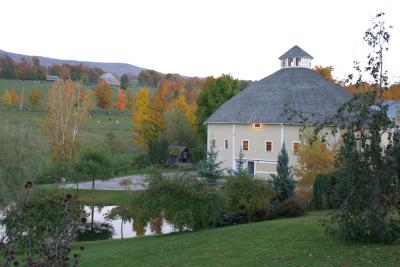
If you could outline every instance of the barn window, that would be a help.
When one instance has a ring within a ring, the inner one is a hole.
[[[297,153],[299,150],[301,146],[301,143],[299,142],[293,142],[293,153]]]
[[[224,140],[225,148],[225,149],[229,149],[229,144],[227,139]]]
[[[254,128],[261,128],[261,124],[259,123],[254,123]]]
[[[272,152],[272,141],[266,141],[265,146],[266,153],[267,152]]]
[[[215,149],[216,147],[216,139],[212,139],[211,143],[211,147]]]
[[[249,149],[249,141],[247,140],[243,140],[242,143],[242,150],[244,151],[248,151]]]

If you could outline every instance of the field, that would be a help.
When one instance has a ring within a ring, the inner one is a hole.
[[[85,249],[81,259],[81,266],[220,266],[400,266],[400,245],[357,244],[339,241],[325,235],[324,230],[319,221],[325,214],[320,212],[310,212],[307,216],[296,218],[275,220],[207,230],[189,233],[177,233],[148,237],[142,237],[120,240],[85,242],[77,245],[84,245]]]
[[[93,114],[82,127],[82,143],[88,146],[98,146],[102,144],[105,136],[110,132],[112,132],[124,142],[127,151],[131,151],[135,149],[132,143],[132,119],[130,113],[111,115],[101,114]],[[46,138],[43,133],[43,127],[46,116],[45,112],[14,111],[0,110],[0,123],[4,123],[7,122],[24,126],[29,128],[38,136],[44,140]]]

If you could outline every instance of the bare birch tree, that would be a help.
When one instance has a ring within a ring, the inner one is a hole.
[[[45,127],[49,138],[50,148],[52,159],[56,161],[66,162],[72,159],[79,146],[81,125],[85,122],[88,116],[88,108],[86,98],[82,97],[84,94],[84,90],[81,83],[69,81],[55,81],[48,93],[47,102],[47,109],[48,115]]]

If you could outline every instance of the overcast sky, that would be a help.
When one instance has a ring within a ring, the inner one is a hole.
[[[1,9],[0,22],[1,27],[0,40],[0,49],[23,54],[44,56],[56,58],[108,62],[122,62],[167,73],[171,72],[191,76],[217,76],[223,73],[231,73],[235,78],[258,80],[279,69],[278,57],[294,45],[297,44],[314,57],[313,65],[333,65],[335,69],[335,76],[340,79],[352,70],[352,63],[354,59],[364,60],[367,51],[362,40],[363,34],[370,25],[370,20],[376,13],[384,11],[387,15],[387,24],[395,27],[392,31],[392,37],[386,63],[392,79],[400,80],[400,0],[365,0],[355,1],[345,0],[323,1],[293,0],[262,1],[244,0],[240,1],[204,0],[195,1],[155,0],[130,1],[110,0],[105,1],[95,0],[54,0],[48,1],[34,0],[2,0],[0,4]]]

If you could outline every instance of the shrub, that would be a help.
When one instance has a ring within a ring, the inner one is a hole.
[[[239,176],[233,176],[228,178],[222,188],[222,192],[226,200],[226,212],[242,213],[244,211],[247,215],[248,221],[257,221],[265,219],[269,217],[271,207],[270,204],[271,200],[274,196],[274,192],[271,185],[261,180],[254,179],[248,175],[243,175]]]
[[[305,213],[307,205],[303,198],[296,197],[292,197],[280,203],[276,206],[276,211],[278,216],[281,217],[296,217],[303,216]]]
[[[331,173],[329,174],[318,174],[315,179],[313,187],[313,192],[312,207],[315,209],[329,209],[336,208],[335,199],[336,173]]]
[[[163,215],[167,221],[174,225],[178,230],[206,228],[215,224],[217,220],[221,207],[222,200],[214,188],[205,182],[199,181],[196,177],[186,174],[182,174],[175,176],[164,176],[157,171],[153,171],[146,179],[149,188],[143,192],[136,200],[134,204],[136,210],[134,215],[135,219],[141,221],[142,225],[150,221]]]
[[[132,164],[134,168],[139,168],[137,169],[145,168],[151,165],[151,164],[148,153],[144,152],[139,152],[133,156],[133,162]]]
[[[2,260],[2,266],[19,266],[20,262],[14,252],[17,249],[24,257],[22,262],[24,266],[72,266],[77,266],[81,254],[84,249],[82,245],[78,253],[74,253],[74,257],[71,259],[70,255],[77,229],[81,221],[80,216],[82,212],[79,205],[75,205],[71,194],[52,193],[49,191],[32,192],[32,182],[29,181],[25,183],[26,194],[15,203],[7,208],[4,213],[5,218],[1,220],[1,224],[7,228],[4,237],[0,237],[0,250],[4,257]]]
[[[112,225],[110,223],[102,222],[94,222],[93,225],[93,229],[91,223],[87,223],[83,224],[79,227],[77,232],[76,241],[80,242],[83,241],[87,241],[104,240],[111,239],[114,233],[114,229]]]

